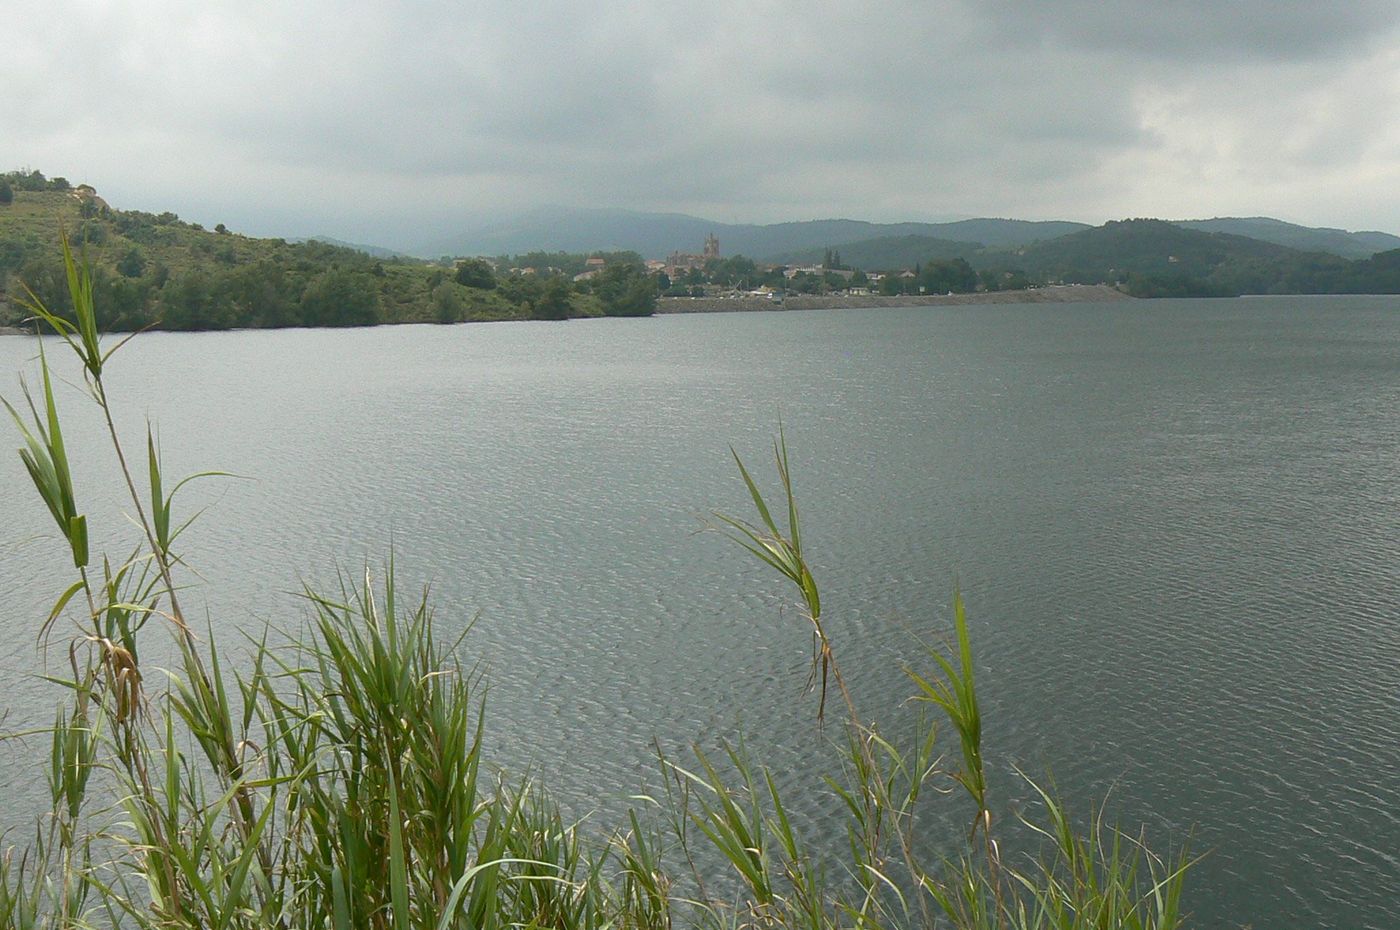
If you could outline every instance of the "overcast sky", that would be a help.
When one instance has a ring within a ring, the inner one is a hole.
[[[724,222],[766,222],[839,216],[884,221],[986,216],[1099,221],[1130,216],[1271,215],[1300,223],[1400,232],[1400,6],[1393,0],[926,0],[618,2],[234,0],[6,0],[0,63],[0,169],[27,167],[93,184],[115,207],[177,212],[187,219],[258,235],[325,235],[403,247],[522,208],[552,204],[685,212]]]

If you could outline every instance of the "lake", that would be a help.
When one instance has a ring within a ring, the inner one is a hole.
[[[819,829],[834,822],[832,805],[808,789],[828,757],[804,683],[811,644],[785,588],[703,522],[714,509],[748,516],[730,445],[772,489],[771,444],[781,421],[790,449],[806,535],[838,653],[863,711],[895,722],[907,715],[905,666],[926,667],[918,641],[946,634],[955,584],[967,602],[998,797],[1032,814],[1012,766],[1052,777],[1082,815],[1099,799],[1126,827],[1144,823],[1155,846],[1184,841],[1207,855],[1186,888],[1197,927],[1392,928],[1400,924],[1400,303],[1395,298],[1255,298],[663,316],[656,319],[139,336],[110,367],[111,393],[136,451],[148,416],[158,427],[169,473],[222,469],[246,477],[192,485],[184,508],[209,507],[186,539],[185,555],[203,577],[185,610],[227,633],[300,623],[296,591],[396,559],[400,587],[429,592],[444,634],[476,621],[463,649],[487,672],[491,755],[514,771],[531,767],[572,809],[610,825],[630,794],[654,782],[653,739],[673,753],[745,732],[750,747],[808,800],[799,816]],[[0,620],[11,646],[0,658],[9,728],[49,721],[58,693],[40,679],[34,633],[61,585],[37,582],[44,565],[64,559],[17,456],[0,455]],[[130,540],[96,418],[75,389],[61,394],[79,493],[97,539]],[[8,745],[0,755],[0,797],[31,801],[37,786],[32,754]],[[0,337],[0,391],[13,400],[36,343]],[[945,799],[950,838],[971,814],[959,798]]]

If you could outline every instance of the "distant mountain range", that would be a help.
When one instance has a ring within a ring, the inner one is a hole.
[[[883,237],[920,236],[979,243],[985,246],[1003,247],[1025,244],[1087,228],[1086,224],[1059,221],[1043,222],[978,218],[949,223],[906,223],[880,224],[857,220],[835,219],[762,225],[721,223],[681,214],[646,213],[609,209],[545,208],[528,212],[510,220],[472,229],[450,239],[438,240],[415,250],[419,256],[517,254],[532,251],[581,252],[631,250],[648,257],[662,258],[674,251],[698,253],[707,234],[719,237],[723,255],[741,254],[766,261],[788,253]]]
[[[1160,220],[1140,219],[1114,222],[1014,251],[983,251],[968,259],[978,268],[1016,268],[1036,280],[1075,283],[1119,282],[1134,296],[1232,296],[1241,294],[1350,293],[1392,294],[1400,291],[1400,248],[1351,259],[1318,250],[1304,250],[1226,232],[1210,232]]]
[[[1322,227],[1306,227],[1266,217],[1218,218],[1202,220],[1176,221],[1176,225],[1189,229],[1242,236],[1305,251],[1328,253],[1351,259],[1366,258],[1376,253],[1400,248],[1400,237],[1383,232],[1369,231],[1350,232],[1342,229]]]
[[[1092,228],[1083,223],[986,218],[940,223],[873,223],[845,218],[761,225],[720,223],[682,214],[637,212],[613,209],[542,208],[429,243],[413,250],[419,256],[519,254],[532,251],[584,252],[629,250],[660,259],[672,252],[698,253],[707,234],[719,237],[723,256],[740,254],[767,262],[800,263],[820,261],[828,247],[839,251],[845,263],[872,269],[906,267],[927,259],[970,255],[979,250],[1015,250]],[[1174,221],[1182,229],[1241,236],[1306,252],[1321,252],[1354,260],[1400,247],[1400,236],[1379,232],[1307,227],[1265,217],[1227,218]]]

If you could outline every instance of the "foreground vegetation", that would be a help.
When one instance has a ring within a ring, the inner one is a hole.
[[[62,590],[36,634],[67,646],[72,674],[56,680],[60,698],[53,726],[30,740],[46,739],[50,806],[28,844],[0,855],[0,928],[138,927],[145,928],[668,928],[672,926],[806,928],[1175,928],[1183,924],[1179,900],[1187,864],[1180,856],[1158,858],[1139,841],[1092,820],[1084,834],[1052,795],[1041,792],[1041,858],[1011,862],[1000,852],[1003,827],[988,785],[973,658],[961,600],[954,599],[954,651],[927,655],[928,670],[910,672],[911,689],[951,730],[954,748],[940,755],[932,721],[902,746],[860,714],[849,691],[805,551],[785,446],[774,446],[781,507],[771,508],[748,469],[734,458],[755,510],[754,523],[720,515],[716,525],[793,585],[814,638],[819,719],[832,707],[843,764],[828,780],[832,803],[844,813],[845,837],[807,837],[795,828],[775,780],[759,761],[732,747],[696,748],[692,760],[659,759],[665,788],[611,832],[592,832],[566,821],[540,785],[491,773],[481,754],[484,712],[477,681],[436,633],[428,604],[399,597],[392,570],[330,594],[308,591],[309,632],[302,641],[278,644],[267,632],[235,663],[211,629],[195,630],[180,603],[178,484],[170,487],[148,432],[142,468],[113,424],[105,372],[117,349],[100,342],[92,276],[65,254],[74,324],[35,301],[30,310],[62,336],[81,362],[88,394],[101,412],[124,480],[139,540],[125,558],[96,557],[69,462],[53,377],[41,352],[39,388],[24,411],[8,408],[23,436],[23,461],[65,544],[48,580]],[[958,855],[933,855],[924,831],[932,805],[965,804],[968,833],[946,838]],[[164,679],[151,665],[152,637],[168,637],[176,660]]]

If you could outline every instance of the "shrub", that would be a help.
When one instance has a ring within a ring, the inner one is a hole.
[[[637,265],[626,263],[608,264],[594,282],[594,292],[601,300],[606,316],[650,316],[655,312],[657,295],[657,283],[655,278],[647,274]]]
[[[570,293],[572,288],[562,276],[555,276],[548,279],[544,285],[540,295],[532,307],[531,318],[538,320],[559,321],[568,319],[571,313]]]
[[[458,265],[455,274],[455,279],[458,284],[468,287],[487,290],[494,289],[497,285],[494,269],[490,263],[481,259],[464,259]]]
[[[332,267],[313,278],[307,285],[301,297],[300,317],[308,326],[368,326],[377,324],[381,318],[378,290],[370,274]]]

